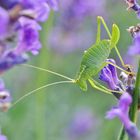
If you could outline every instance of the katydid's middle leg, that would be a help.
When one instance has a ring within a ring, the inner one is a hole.
[[[131,71],[128,71],[123,69],[117,65],[113,63],[107,61],[106,64],[110,64],[111,65],[124,72],[129,75],[132,74],[130,75],[135,75],[135,73]]]

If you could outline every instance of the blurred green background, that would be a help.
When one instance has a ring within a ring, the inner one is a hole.
[[[0,123],[2,123],[3,133],[8,136],[9,140],[115,140],[118,134],[121,127],[121,124],[117,118],[111,121],[105,119],[105,114],[111,107],[117,103],[115,97],[107,95],[95,90],[88,86],[88,91],[86,92],[81,91],[77,85],[71,84],[62,84],[56,86],[50,87],[36,92],[36,94],[30,96],[19,103],[6,113],[0,113]],[[51,45],[48,40],[49,35],[53,28],[53,25],[57,25],[56,19],[59,14],[59,10],[58,13],[52,13],[49,19],[43,26],[43,31],[39,34],[41,34],[41,39],[43,44],[43,48],[38,56],[32,57],[29,63],[36,66],[52,70],[57,72],[68,76],[74,79],[79,67],[82,58],[83,50],[77,49],[69,53],[62,53],[58,52],[51,48]],[[3,76],[8,89],[11,91],[13,98],[13,102],[30,91],[51,82],[63,80],[65,79],[46,73],[48,72],[41,71],[23,66],[19,66],[5,73]],[[131,38],[126,29],[130,26],[137,24],[139,22],[136,18],[135,13],[126,11],[126,7],[125,2],[112,0],[106,2],[105,19],[110,27],[113,22],[119,25],[121,32],[121,38],[119,42],[119,49],[122,55],[127,62],[128,60],[126,55],[128,46],[131,42]],[[90,27],[93,32],[93,37],[96,32],[96,18],[95,16],[92,22],[89,20]],[[111,57],[118,59],[114,51]],[[87,27],[85,24],[84,26],[85,30]],[[94,43],[95,38],[94,36],[93,41]],[[106,38],[105,32],[103,33]],[[84,33],[83,38],[84,40]]]

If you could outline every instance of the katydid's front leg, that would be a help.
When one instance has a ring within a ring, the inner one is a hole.
[[[130,74],[134,76],[136,74],[134,72],[130,71],[130,72],[123,69],[117,65],[108,61],[106,61],[106,64],[110,64],[111,65],[124,72],[129,75],[130,75]]]

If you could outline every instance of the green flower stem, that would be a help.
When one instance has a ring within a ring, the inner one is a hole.
[[[45,114],[45,110],[46,96],[48,96],[41,93],[46,93],[46,90],[42,90],[37,94],[36,95],[36,100],[35,104],[36,108],[36,116],[35,120],[36,124],[36,140],[45,140],[46,138],[46,126],[44,122],[47,122],[45,121],[46,117]],[[49,60],[49,53],[47,47],[48,49],[47,43],[48,35],[52,25],[53,19],[53,13],[52,12],[50,16],[46,23],[42,24],[42,30],[40,34],[41,38],[42,48],[37,60],[36,64],[40,67],[46,68],[48,64]],[[38,84],[43,83],[47,83],[48,79],[47,78],[47,73],[42,72],[38,74],[38,70],[35,77],[36,83],[36,87],[41,86]]]
[[[138,111],[138,100],[140,92],[140,60],[139,62],[139,66],[137,74],[136,82],[133,96],[133,102],[130,109],[130,118],[132,122],[136,123],[137,119]]]
[[[131,121],[135,123],[137,122],[137,117],[138,113],[137,115],[138,111],[138,99],[140,91],[140,60],[139,62],[139,66],[137,75],[135,87],[133,97],[133,102],[130,108],[130,112],[129,113]],[[122,128],[121,132],[118,138],[118,140],[126,140],[129,138],[126,137],[125,130],[126,129]]]
[[[118,140],[126,140],[127,137],[126,136],[125,130],[123,126],[122,127],[120,133],[118,137]]]

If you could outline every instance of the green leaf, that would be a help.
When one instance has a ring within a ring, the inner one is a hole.
[[[80,70],[79,71],[76,79],[76,83],[80,86],[81,89],[85,91],[86,89],[87,91],[87,80],[93,76],[93,77],[98,74],[98,73],[106,64],[106,60],[109,56],[110,52],[111,52],[110,41],[106,40],[103,40],[99,42],[100,43],[95,44],[84,53],[82,61],[80,66]]]
[[[120,32],[119,27],[115,24],[113,24],[112,28],[112,32],[111,43],[112,45],[111,46],[112,48],[116,46],[120,38]]]

